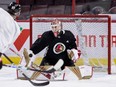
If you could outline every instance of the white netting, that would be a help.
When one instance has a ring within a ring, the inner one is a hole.
[[[106,16],[95,16],[97,17],[91,16],[79,16],[57,17],[40,17],[38,16],[34,17],[33,15],[32,19],[31,24],[32,35],[31,33],[31,40],[33,44],[38,37],[38,36],[42,35],[42,33],[46,31],[51,30],[51,21],[57,18],[58,19],[62,21],[64,31],[65,30],[69,30],[74,34],[77,39],[77,46],[82,52],[81,60],[82,59],[83,59],[85,64],[88,64],[96,67],[106,67],[107,70],[108,64],[108,57],[110,60],[110,53],[107,53],[111,51],[110,50],[109,48],[111,48],[110,45],[108,45],[110,33],[108,32],[110,29],[109,25],[110,23],[109,18]],[[39,56],[41,56],[44,54],[40,53]]]

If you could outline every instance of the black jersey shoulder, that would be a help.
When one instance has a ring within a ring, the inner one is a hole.
[[[72,34],[73,36],[73,33],[69,30],[64,30],[65,34]]]
[[[45,37],[46,38],[50,36],[53,36],[53,33],[50,29],[49,31],[45,31],[42,35],[42,37]]]
[[[64,33],[65,35],[70,37],[74,37],[74,34],[69,30],[65,30]]]

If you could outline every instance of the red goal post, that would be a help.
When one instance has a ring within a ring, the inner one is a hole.
[[[77,40],[76,43],[77,43],[77,47],[82,51],[82,54],[81,59],[83,59],[85,64],[89,64],[93,66],[94,67],[106,67],[106,69],[108,72],[108,74],[111,74],[111,64],[112,66],[111,59],[112,61],[111,54],[111,20],[110,16],[106,15],[90,15],[92,16],[86,15],[61,15],[63,16],[55,15],[34,15],[30,17],[30,46],[32,45],[37,38],[41,36],[43,32],[50,30],[51,30],[51,21],[57,18],[58,19],[62,21],[63,29],[66,30],[70,30],[75,36]],[[43,55],[42,52],[39,56]]]

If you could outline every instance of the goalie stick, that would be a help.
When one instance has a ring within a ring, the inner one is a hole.
[[[48,73],[52,73],[56,71],[61,68],[61,67],[64,63],[65,62],[61,59],[59,59],[59,61],[53,66],[54,67],[50,69],[45,71],[39,70],[38,69],[26,68],[29,70],[35,71]],[[15,68],[19,68],[17,69],[21,68],[21,66],[11,65],[3,65],[5,66]],[[8,60],[9,59],[11,63],[12,65],[13,63],[8,56],[6,56]],[[19,53],[18,55],[20,56]],[[16,53],[15,51],[14,53]]]
[[[9,48],[11,51],[21,58],[22,58],[24,57],[11,48]]]
[[[37,77],[39,72],[44,72],[40,74],[42,74],[49,79],[48,76],[44,75],[44,73],[48,73],[49,74],[53,72],[58,71],[53,68],[52,69],[48,71],[49,70],[45,71],[41,70],[34,67],[30,68],[31,71],[35,71],[35,72],[37,75],[34,74],[34,77],[31,78],[35,78],[35,75]],[[61,59],[58,64],[57,62],[57,65],[53,67],[60,66],[56,69],[58,69],[63,65]],[[22,57],[22,56],[11,48],[10,49],[10,50],[20,57]],[[25,62],[28,63],[29,59],[28,58],[24,59],[28,62]],[[27,54],[26,48],[25,51]],[[38,66],[36,65],[38,67],[40,66]],[[23,53],[24,55],[24,52]],[[25,58],[25,57],[24,56],[24,58]],[[35,65],[34,63],[33,64]],[[28,64],[26,64],[26,65],[27,65]],[[29,71],[29,68],[28,69]],[[64,77],[63,78],[64,80]]]
[[[61,68],[61,67],[64,63],[62,59],[58,59],[60,60],[55,64],[57,65],[53,66],[54,67],[48,70],[44,70],[46,71],[42,70],[44,71],[37,69],[33,68],[29,68],[25,67],[25,70],[29,70],[34,71],[47,73],[52,73],[56,71]],[[4,66],[14,68],[21,69],[23,67],[21,66],[17,66],[13,64],[14,65],[9,65],[3,64]],[[8,57],[7,56],[7,58],[8,58]],[[11,64],[12,64],[12,63],[11,62]]]
[[[15,68],[19,68],[18,69],[22,74],[32,85],[37,86],[45,86],[49,84],[51,82],[47,81],[42,83],[37,83],[32,81],[23,71],[24,70],[20,70],[22,69],[18,67],[20,66],[13,66],[14,64],[12,60],[5,54],[3,54],[8,61],[13,65],[9,66],[11,65],[7,65],[3,64],[3,66],[11,67]]]
[[[30,77],[33,79],[35,79],[41,74],[51,81],[55,80],[56,82],[55,78],[59,77],[59,76],[63,75],[62,82],[64,80],[65,76],[65,72],[62,72],[62,70],[58,70],[56,71],[55,71],[52,73],[47,73],[34,71],[33,75]],[[42,71],[45,70],[49,69],[51,66],[38,66],[38,65],[34,63],[33,62],[34,66],[32,66],[32,68],[42,70]],[[55,73],[58,71],[59,73]]]
[[[12,64],[14,64],[12,60],[5,54],[3,52],[4,57]]]
[[[34,82],[27,76],[25,76],[27,75],[23,73],[22,70],[19,69],[19,70],[22,74],[29,82],[35,86],[45,86],[49,84],[51,82],[47,81],[42,83],[38,83]]]
[[[52,73],[56,71],[61,68],[64,63],[65,62],[61,59],[59,59],[57,63],[53,66],[54,67],[48,70],[43,71],[38,69],[33,68],[35,69],[31,68],[26,68],[29,70],[41,72],[48,73]]]

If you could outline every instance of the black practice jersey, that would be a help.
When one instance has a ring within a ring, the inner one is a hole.
[[[36,54],[38,53],[46,47],[48,47],[47,52],[44,58],[44,59],[47,63],[51,65],[55,65],[56,63],[59,59],[63,59],[65,64],[66,65],[68,66],[73,65],[72,59],[71,61],[68,57],[67,50],[67,49],[71,49],[73,48],[77,49],[75,41],[76,41],[75,37],[74,36],[70,31],[66,30],[65,31],[61,31],[57,37],[55,37],[52,31],[48,31],[42,34],[42,36],[39,40],[39,37],[32,46],[31,49],[35,55]]]

